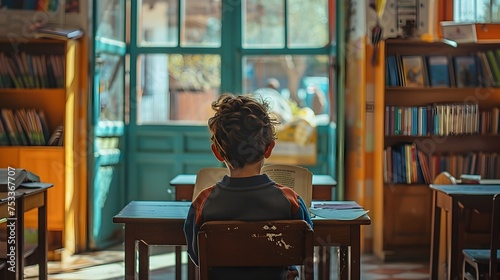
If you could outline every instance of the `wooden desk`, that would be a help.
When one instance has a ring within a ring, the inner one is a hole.
[[[448,247],[447,257],[448,279],[455,280],[460,278],[462,262],[463,258],[462,253],[463,246],[462,239],[463,232],[460,231],[460,208],[476,208],[477,205],[492,203],[492,199],[494,194],[500,193],[500,185],[435,185],[431,184],[430,187],[433,192],[432,226],[430,263],[431,269],[431,279],[438,279],[440,238],[441,234],[446,234],[449,246]],[[445,211],[448,218],[448,233],[440,233],[441,215],[441,210]]]
[[[175,200],[180,201],[192,201],[193,191],[196,179],[196,174],[181,174],[176,176],[169,182],[171,186],[175,187],[176,191]],[[317,175],[313,174],[312,179],[313,190],[312,195],[312,200],[324,200],[328,201],[333,199],[332,195],[332,191],[336,186],[336,182],[331,175]]]
[[[48,271],[47,270],[47,213],[46,209],[47,199],[47,190],[54,185],[46,183],[44,187],[36,188],[18,188],[15,192],[16,201],[15,208],[15,217],[17,221],[15,229],[16,234],[15,239],[17,245],[16,248],[16,273],[7,272],[7,279],[24,279],[23,275],[24,271],[24,256],[20,257],[24,251],[24,213],[30,210],[37,208],[38,210],[38,220],[37,261],[39,269],[39,279],[46,280]],[[0,211],[0,216],[8,218],[9,222],[12,216],[7,209],[2,208]],[[8,199],[8,192],[0,192],[0,199],[7,201]],[[6,268],[10,268],[8,263]]]
[[[185,219],[191,202],[183,201],[132,201],[119,212],[113,219],[113,223],[125,223],[125,280],[136,279],[135,263],[136,243],[138,241],[139,261],[139,280],[148,279],[149,269],[148,256],[148,245],[187,245],[183,229]],[[340,246],[339,271],[339,279],[349,279],[349,271],[351,279],[360,279],[360,225],[367,225],[371,223],[370,217],[366,215],[358,219],[349,221],[343,221],[320,219],[313,219],[315,241],[315,245],[324,247],[335,246]],[[194,279],[193,266],[188,271],[188,279]],[[327,272],[321,279],[329,279],[329,271],[318,272],[320,273]],[[176,272],[176,279],[181,279],[180,274]]]

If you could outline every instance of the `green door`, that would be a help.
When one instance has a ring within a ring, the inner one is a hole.
[[[121,225],[112,223],[112,217],[120,211],[125,202],[125,159],[122,152],[126,147],[124,134],[125,134],[125,59],[126,50],[125,37],[125,1],[117,0],[110,1],[94,1],[93,10],[93,60],[94,72],[92,98],[90,104],[91,127],[89,133],[93,143],[89,169],[89,188],[88,192],[89,202],[89,249],[100,249],[120,241],[121,231]]]

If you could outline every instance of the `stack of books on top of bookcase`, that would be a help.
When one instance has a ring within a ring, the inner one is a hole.
[[[496,87],[500,86],[500,49],[490,49],[492,50],[481,51],[468,55],[458,55],[454,56],[444,55],[387,55],[386,60],[386,85],[397,87],[456,87],[460,88],[465,87]]]
[[[62,127],[56,129],[50,138],[44,113],[40,110],[30,109],[23,109],[23,108],[15,110],[3,108],[0,112],[0,146],[32,146],[55,145],[62,145]]]
[[[37,55],[27,54],[24,52],[13,54],[7,54],[0,51],[0,88],[64,88],[64,55]]]

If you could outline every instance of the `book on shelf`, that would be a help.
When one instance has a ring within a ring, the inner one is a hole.
[[[493,78],[495,83],[495,85],[500,85],[500,67],[497,60],[495,53],[496,52],[492,50],[488,50],[484,53],[486,53],[487,61],[489,65],[491,68],[493,74]]]
[[[496,86],[497,84],[494,77],[493,76],[493,72],[492,67],[489,62],[485,52],[481,51],[480,51],[475,55],[477,55],[479,67],[480,74],[478,78],[480,86],[488,87],[492,86]]]
[[[269,164],[262,167],[261,172],[263,174],[267,174],[272,180],[281,185],[292,188],[303,200],[308,208],[311,206],[312,196],[312,173],[306,168],[294,165],[276,164]],[[193,200],[204,189],[213,185],[219,181],[225,175],[229,175],[227,168],[215,167],[209,167],[202,169],[198,172],[193,193]]]
[[[23,146],[41,146],[47,144],[48,132],[47,123],[43,111],[34,109],[28,109],[22,108],[14,110],[6,108],[0,109],[0,145]],[[60,141],[57,137],[56,144]]]
[[[35,38],[49,38],[63,40],[73,39],[77,39],[83,36],[83,30],[80,28],[75,26],[53,23],[48,23],[44,25],[39,27],[34,30],[34,34]]]
[[[0,117],[0,146],[5,146],[9,145],[9,141],[7,132],[3,123]]]
[[[14,115],[11,109],[2,109],[1,111],[2,121],[4,122],[6,130],[6,133],[9,140],[10,145],[14,145],[13,146],[22,144],[21,143],[18,137],[18,133],[16,125],[14,119]]]
[[[457,87],[476,87],[479,85],[478,80],[478,71],[476,59],[476,56],[471,55],[467,56],[457,56],[453,57],[454,65],[455,82]]]
[[[25,169],[19,168],[0,168],[0,191],[3,192],[11,191],[15,190],[21,186],[26,185],[31,187],[33,183],[40,182],[40,177],[37,175]]]
[[[444,136],[451,135],[492,134],[497,136],[500,129],[499,108],[495,107],[487,110],[480,111],[478,104],[444,103],[436,103],[423,106],[406,106],[386,105],[386,111],[384,123],[385,136],[398,135],[416,136],[437,135]]]
[[[395,184],[430,184],[435,176],[443,171],[447,171],[455,177],[457,177],[461,174],[469,174],[478,175],[482,178],[491,179],[500,179],[500,157],[497,152],[485,152],[481,151],[465,153],[426,154],[414,143],[403,142],[384,148],[383,169],[384,183]]]
[[[64,88],[64,56],[52,54],[50,55],[33,55],[23,52],[16,54],[9,54],[0,52],[0,88]]]
[[[405,55],[401,56],[401,60],[403,73],[404,82],[406,87],[426,87],[426,81],[425,77],[426,71],[423,56],[417,55]]]
[[[390,86],[399,86],[401,85],[399,77],[399,71],[396,58],[397,59],[395,55],[388,55],[386,58],[387,62],[386,69],[388,74],[388,78],[387,85]]]
[[[449,57],[445,55],[433,55],[427,57],[428,72],[429,78],[429,85],[432,87],[450,87],[451,85],[450,72],[450,68]]]
[[[63,125],[59,125],[54,131],[48,140],[47,143],[48,146],[61,146],[63,145],[64,133],[64,129]]]

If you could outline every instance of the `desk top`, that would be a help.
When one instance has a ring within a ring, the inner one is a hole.
[[[187,215],[191,202],[187,201],[132,201],[127,205],[115,216],[113,218],[113,223],[139,222],[144,221],[142,222],[165,221],[167,220],[172,221],[184,221]],[[313,218],[313,222],[326,223],[351,224],[367,225],[371,223],[370,217],[367,214],[355,220],[345,220],[323,219],[317,219]]]
[[[500,185],[484,185],[480,184],[470,185],[438,185],[430,184],[430,188],[437,191],[442,192],[450,196],[491,196],[495,194],[500,193]]]
[[[176,176],[169,182],[171,186],[181,185],[194,185],[196,180],[196,174],[181,174]],[[336,186],[337,182],[334,180],[332,176],[328,175],[319,175],[313,174],[312,179],[312,185],[315,186]]]
[[[146,219],[150,221],[153,220],[166,220],[164,219],[173,220],[184,220],[186,219],[191,201],[132,201],[122,209],[113,219],[113,223],[122,223],[132,219]]]

